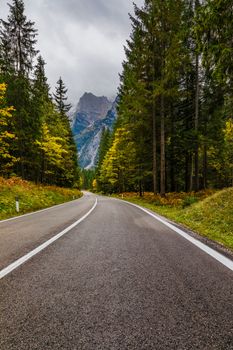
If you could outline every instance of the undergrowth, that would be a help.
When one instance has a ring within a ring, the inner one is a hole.
[[[187,193],[169,193],[164,197],[150,193],[145,193],[144,197],[140,197],[135,193],[125,193],[119,197],[150,209],[193,230],[199,233],[199,234],[219,243],[233,250],[233,188],[229,188],[219,191],[215,191],[211,190]]]
[[[0,220],[8,218],[41,209],[49,207],[54,205],[63,203],[81,197],[82,193],[76,189],[70,189],[53,186],[35,185],[36,184],[20,179],[22,178],[14,177],[9,179],[5,179],[0,176]],[[16,196],[19,200],[19,206],[20,210],[18,214],[16,211],[16,207],[15,202]]]

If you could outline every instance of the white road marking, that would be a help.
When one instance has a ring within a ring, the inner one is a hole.
[[[222,264],[226,267],[233,271],[233,261],[220,253],[211,248],[206,245],[183,231],[155,214],[152,213],[146,209],[140,206],[133,203],[127,201],[123,201],[123,202],[131,205],[138,208],[154,218],[168,227],[193,244],[206,253]]]
[[[90,215],[97,205],[97,197],[93,206],[85,215],[68,227],[50,239],[33,250],[22,257],[18,259],[5,268],[0,271],[0,279],[4,277],[34,256],[43,250],[57,240],[68,232],[80,223]]]
[[[70,201],[63,203],[55,205],[52,206],[44,209],[42,209],[25,214],[16,216],[8,219],[0,220],[0,224],[3,223],[10,221],[17,220],[15,219],[23,218],[27,216],[29,216],[43,212],[50,210],[55,209],[59,207],[63,206],[69,203],[73,203],[73,202],[78,200],[82,198],[81,196],[80,198],[79,198],[75,200]]]

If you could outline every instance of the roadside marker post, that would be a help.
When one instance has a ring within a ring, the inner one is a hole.
[[[16,205],[16,212],[19,213],[19,197],[17,197],[19,196],[15,197]]]
[[[21,265],[43,250],[54,242],[56,241],[74,228],[80,223],[86,219],[93,211],[96,207],[98,203],[97,197],[96,196],[95,202],[91,209],[84,215],[79,219],[59,233],[54,236],[47,241],[41,244],[41,245],[29,252],[25,255],[13,262],[9,265],[1,270],[0,271],[0,279],[4,277]]]

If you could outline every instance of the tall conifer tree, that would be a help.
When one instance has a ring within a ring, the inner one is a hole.
[[[61,76],[57,82],[56,91],[54,95],[53,94],[55,102],[55,103],[58,110],[61,115],[65,115],[70,110],[71,106],[72,105],[66,102],[68,98],[67,95],[67,93],[68,89],[66,88]]]
[[[7,99],[9,103],[15,106],[16,111],[16,115],[14,127],[17,140],[17,147],[15,147],[15,156],[20,160],[16,168],[16,172],[24,178],[31,179],[33,170],[33,161],[34,157],[33,153],[34,147],[33,145],[35,136],[38,130],[33,127],[37,127],[33,122],[31,118],[31,103],[30,99],[31,91],[31,86],[29,78],[33,67],[33,59],[38,52],[35,48],[37,31],[34,28],[34,23],[28,20],[25,14],[24,4],[22,0],[13,0],[12,4],[9,4],[9,14],[6,21],[1,20],[0,42],[1,54],[0,65],[1,63],[1,73],[5,82],[8,84]]]
[[[3,65],[2,70],[7,69],[7,63],[9,66],[13,70],[16,75],[20,75],[26,77],[28,77],[32,70],[33,66],[33,59],[38,52],[35,48],[37,31],[34,27],[34,22],[27,20],[25,13],[25,9],[24,4],[22,0],[13,0],[13,4],[9,4],[9,10],[10,12],[8,16],[7,21],[1,20],[1,29],[0,33],[1,41],[1,56]]]
[[[60,135],[66,140],[67,144],[67,156],[65,157],[66,165],[66,173],[64,173],[64,178],[63,182],[66,182],[71,184],[77,180],[79,176],[78,162],[77,157],[77,151],[70,124],[67,114],[72,105],[66,102],[68,100],[67,93],[68,89],[66,88],[64,83],[61,77],[60,77],[57,83],[56,90],[54,96],[55,105],[60,117],[63,127],[63,135]]]

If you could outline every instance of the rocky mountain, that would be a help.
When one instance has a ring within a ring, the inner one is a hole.
[[[95,166],[97,159],[97,154],[101,135],[103,128],[112,128],[117,115],[116,110],[116,101],[112,102],[108,100],[106,96],[98,97],[90,93],[85,93],[80,99],[75,112],[72,117],[72,129],[77,147],[79,155],[79,163],[82,168],[89,169]]]

